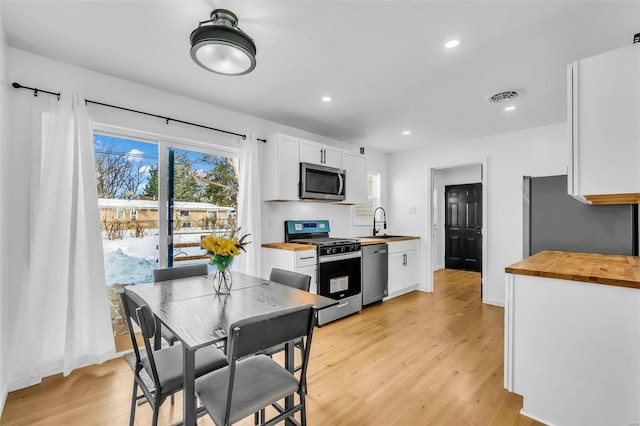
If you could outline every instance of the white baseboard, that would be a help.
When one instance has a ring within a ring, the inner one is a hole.
[[[527,417],[536,421],[544,424],[548,426],[556,426],[556,425],[547,421],[543,419],[530,414],[525,411],[524,408],[520,410],[520,414],[521,414],[526,417]]]
[[[413,286],[411,287],[405,288],[393,293],[389,294],[390,295],[382,300],[386,300],[385,301],[408,293],[418,289],[418,287],[417,286]]]
[[[8,394],[8,389],[5,383],[2,384],[2,388],[0,391],[0,414],[3,412],[6,401]]]
[[[505,306],[505,304],[504,300],[487,298],[483,298],[483,303],[496,306],[503,307]]]
[[[440,270],[445,268],[444,264],[441,264],[433,266],[433,271],[435,271]]]

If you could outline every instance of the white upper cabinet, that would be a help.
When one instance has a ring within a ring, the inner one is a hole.
[[[302,162],[323,165],[328,167],[341,168],[341,149],[328,145],[326,145],[304,139],[300,139],[300,157],[299,161]]]
[[[278,133],[270,137],[264,149],[263,180],[263,200],[268,201],[288,201],[299,200],[298,184],[299,182],[299,165],[300,161],[299,152],[299,138]]]
[[[366,157],[363,155],[342,150],[342,167],[346,172],[346,198],[344,202],[346,204],[365,204],[367,201],[367,180]]]
[[[569,146],[568,193],[583,202],[597,204],[611,204],[636,203],[640,200],[640,45],[636,44],[575,62],[568,67],[568,138]]]

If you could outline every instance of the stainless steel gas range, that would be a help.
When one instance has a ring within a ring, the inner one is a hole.
[[[361,311],[362,307],[361,290],[361,249],[360,242],[354,239],[334,238],[329,237],[330,225],[328,220],[317,220],[295,221],[285,221],[285,242],[314,245],[317,247],[318,262],[317,269],[317,294],[341,301],[338,305],[318,311],[318,324],[322,325],[345,316]]]

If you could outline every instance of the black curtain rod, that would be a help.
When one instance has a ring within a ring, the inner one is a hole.
[[[158,118],[165,120],[167,125],[171,121],[219,132],[240,137],[244,140],[246,140],[246,135],[224,130],[198,124],[168,117],[123,107],[86,99],[84,102],[93,104],[131,112]],[[61,92],[53,92],[31,87],[24,86],[16,82],[11,85],[17,89],[23,89],[32,90],[36,98],[40,92],[56,96],[59,101]],[[266,143],[266,139],[257,138],[257,140]]]

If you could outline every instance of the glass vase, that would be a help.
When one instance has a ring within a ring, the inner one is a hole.
[[[213,285],[215,294],[227,294],[231,291],[232,285],[232,277],[231,273],[228,269],[222,270],[218,269],[213,275]]]

